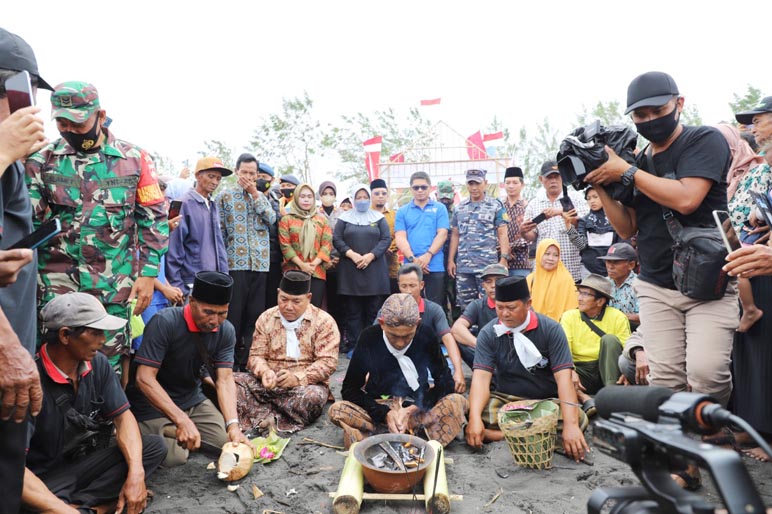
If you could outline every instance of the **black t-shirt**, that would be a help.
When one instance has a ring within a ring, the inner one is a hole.
[[[471,302],[466,308],[464,312],[461,316],[470,323],[470,332],[476,335],[484,326],[497,317],[495,306],[491,307],[487,294],[486,297],[477,299]]]
[[[557,398],[557,388],[554,373],[566,369],[574,369],[572,357],[566,336],[560,324],[545,316],[531,311],[531,321],[522,334],[530,339],[543,356],[543,360],[531,369],[526,369],[522,364],[516,352],[511,335],[496,336],[493,326],[499,321],[493,320],[484,326],[478,335],[473,368],[494,373],[494,379],[491,384],[492,390],[529,399]]]
[[[151,318],[144,331],[142,344],[138,350],[132,365],[131,381],[127,390],[132,406],[132,411],[140,422],[165,416],[161,412],[155,409],[135,384],[136,368],[140,365],[158,368],[157,380],[175,404],[184,411],[197,405],[206,399],[201,388],[201,381],[203,362],[199,354],[196,338],[200,337],[215,368],[232,368],[234,358],[235,332],[231,323],[227,321],[215,332],[198,332],[189,313],[190,305],[183,307],[166,308],[160,311]]]
[[[65,413],[71,407],[93,420],[110,420],[129,409],[129,403],[116,375],[105,356],[99,352],[90,362],[81,363],[77,394],[70,379],[52,362],[47,353],[47,345],[43,345],[36,359],[44,395],[43,400],[43,407],[39,415],[30,422],[31,436],[27,458],[27,467],[37,475],[41,474],[66,464],[63,454],[65,446]]]
[[[686,177],[701,177],[712,181],[711,187],[703,201],[693,213],[688,216],[672,211],[683,226],[700,227],[715,227],[712,210],[727,210],[726,176],[731,160],[731,154],[726,140],[717,129],[710,127],[691,127],[685,126],[681,135],[668,149],[653,156],[655,170],[651,170],[645,152],[641,152],[636,159],[636,166],[656,176],[680,179]],[[635,208],[638,231],[637,244],[641,268],[639,279],[665,288],[676,289],[672,279],[673,241],[667,230],[661,206],[636,190],[630,207]]]

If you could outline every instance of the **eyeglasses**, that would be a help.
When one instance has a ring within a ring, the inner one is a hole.
[[[388,193],[385,191],[374,191],[372,192],[373,196],[387,196]]]
[[[419,190],[423,191],[428,190],[430,186],[426,185],[413,185],[411,187],[413,191],[419,191]]]

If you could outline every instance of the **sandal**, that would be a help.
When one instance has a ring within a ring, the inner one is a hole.
[[[594,399],[591,398],[582,403],[582,409],[588,418],[593,417],[597,412],[595,404]]]
[[[694,476],[688,473],[687,470],[680,470],[682,471],[672,472],[671,476],[676,483],[680,487],[688,491],[695,491],[701,488],[701,475]],[[680,479],[683,483],[683,485],[677,481]]]

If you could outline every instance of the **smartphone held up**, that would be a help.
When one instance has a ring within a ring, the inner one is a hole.
[[[20,109],[34,105],[34,97],[31,84],[30,74],[25,70],[14,75],[7,79],[4,85],[6,91],[9,108],[11,114]]]
[[[717,226],[720,232],[728,253],[730,253],[741,248],[742,245],[732,225],[729,213],[727,211],[715,210],[712,213]]]

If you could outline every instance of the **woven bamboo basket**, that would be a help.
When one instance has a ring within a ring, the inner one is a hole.
[[[498,416],[499,426],[504,435],[511,453],[516,464],[522,467],[541,470],[551,468],[554,449],[556,441],[556,434],[559,408],[554,402],[547,400],[524,400],[506,404],[500,408]]]

